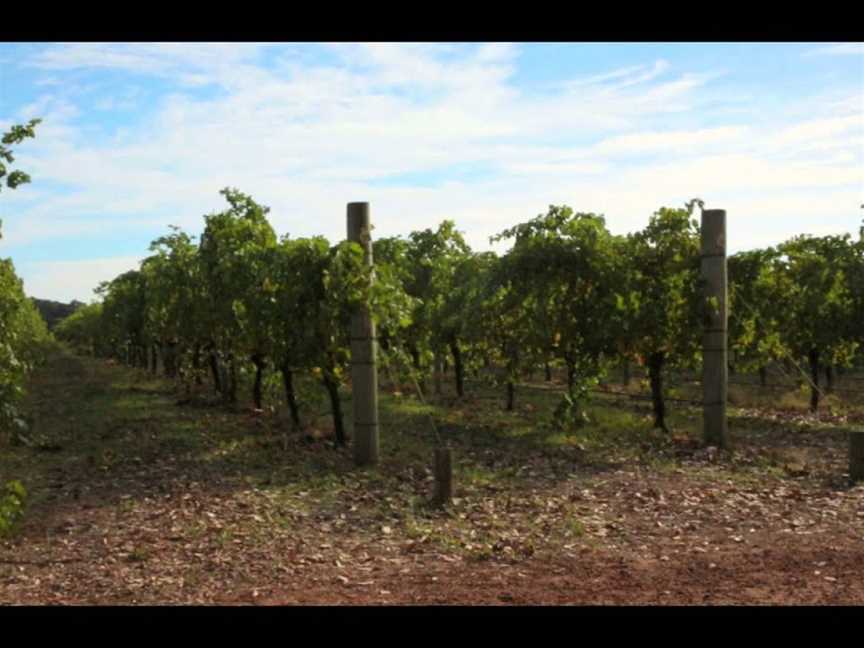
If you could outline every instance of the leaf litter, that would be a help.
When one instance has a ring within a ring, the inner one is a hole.
[[[350,455],[296,441],[266,465],[269,477],[248,479],[249,465],[220,459],[210,463],[191,453],[168,453],[156,422],[136,421],[155,435],[119,436],[112,465],[105,471],[63,453],[41,456],[46,485],[62,474],[61,496],[36,502],[15,534],[0,542],[0,604],[473,604],[545,604],[864,603],[864,486],[849,488],[835,478],[843,473],[844,445],[840,436],[796,430],[796,448],[805,448],[804,471],[790,471],[793,457],[764,440],[779,431],[741,440],[732,452],[707,453],[675,443],[654,453],[592,461],[583,450],[513,454],[512,449],[455,442],[462,469],[453,503],[441,511],[426,505],[432,485],[423,459],[383,461],[376,473],[353,470]],[[207,413],[205,443],[218,443],[230,414]],[[142,390],[136,397],[152,399],[154,409],[164,397]],[[91,381],[108,379],[97,371],[89,374]]]

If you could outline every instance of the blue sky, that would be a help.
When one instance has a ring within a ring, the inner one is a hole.
[[[453,218],[475,249],[489,249],[488,237],[560,203],[603,214],[616,234],[640,229],[659,206],[678,206],[698,195],[712,208],[727,208],[731,251],[775,244],[797,234],[858,233],[864,200],[864,43],[597,44],[558,43],[408,44],[0,43],[0,130],[33,117],[44,118],[36,138],[16,147],[16,166],[32,174],[33,183],[0,195],[1,255],[12,257],[29,293],[42,298],[89,301],[97,284],[137,265],[153,239],[166,233],[169,223],[200,234],[204,214],[223,208],[220,188],[235,186],[271,208],[271,221],[279,234],[344,236],[345,203],[369,200],[377,236],[404,234]]]

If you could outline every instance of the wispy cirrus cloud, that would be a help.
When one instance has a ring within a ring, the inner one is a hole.
[[[31,67],[58,72],[82,69],[95,70],[102,69],[169,78],[182,84],[195,85],[224,81],[233,77],[240,67],[246,72],[255,60],[262,45],[251,43],[233,43],[217,44],[195,43],[144,43],[126,44],[104,43],[70,43],[51,46],[31,58],[26,64]]]
[[[803,53],[804,57],[817,56],[859,56],[864,57],[864,42],[859,42],[855,43],[842,43],[834,44],[809,50]]]

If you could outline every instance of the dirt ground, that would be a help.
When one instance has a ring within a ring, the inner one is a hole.
[[[38,378],[33,398],[43,432],[55,440],[40,452],[18,448],[4,458],[2,478],[19,478],[27,484],[33,501],[13,536],[0,541],[0,604],[447,605],[857,605],[864,603],[864,484],[851,488],[844,482],[845,436],[797,428],[792,455],[768,443],[773,438],[791,438],[781,426],[751,442],[739,441],[733,454],[716,453],[683,443],[665,448],[660,461],[649,452],[639,460],[589,459],[575,446],[506,461],[510,455],[486,445],[455,447],[463,460],[454,504],[442,512],[422,505],[431,484],[422,462],[396,452],[375,471],[353,471],[349,451],[331,449],[315,439],[270,437],[254,416],[178,407],[164,385],[131,377],[131,370],[64,356]],[[237,444],[249,438],[260,454],[237,456]],[[510,481],[489,477],[509,469]]]

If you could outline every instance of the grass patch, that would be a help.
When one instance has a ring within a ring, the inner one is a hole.
[[[565,518],[564,524],[566,531],[574,537],[579,538],[585,536],[587,529],[582,521],[572,516],[569,516]]]

